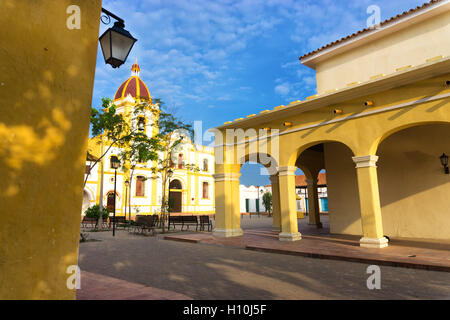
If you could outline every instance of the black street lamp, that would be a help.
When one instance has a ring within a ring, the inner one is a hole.
[[[102,11],[105,15],[100,20],[105,24],[109,24],[111,17],[117,20],[112,27],[106,30],[99,39],[104,58],[106,64],[110,64],[114,69],[124,64],[135,42],[137,41],[125,28],[124,20],[118,17],[102,7]],[[107,22],[103,21],[104,17]]]
[[[444,168],[445,174],[449,174],[448,159],[449,158],[444,152],[440,157],[440,159],[441,163]]]
[[[172,175],[173,177],[173,172],[174,174],[173,170],[169,168],[169,170],[167,172],[168,177],[168,181],[169,187],[168,185],[169,193],[168,202],[170,202],[170,184],[171,180],[170,182]],[[168,212],[170,216],[170,212],[168,210]]]
[[[125,183],[126,188],[125,189],[126,194],[125,195],[125,203],[129,205],[128,193],[128,189],[130,184],[129,180],[126,180]],[[131,226],[131,209],[129,209],[129,223]],[[127,205],[125,205],[125,217],[126,215],[126,209]]]
[[[118,169],[120,165],[120,161],[116,156],[112,156],[110,159],[110,164],[111,168],[115,169],[114,188],[114,197],[113,216],[113,236],[115,236],[115,227],[116,221],[115,217],[116,209],[116,187],[117,173],[117,169]]]

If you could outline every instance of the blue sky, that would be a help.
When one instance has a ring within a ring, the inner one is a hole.
[[[136,57],[141,68],[140,75],[147,85],[153,98],[160,98],[177,113],[178,117],[189,123],[200,119],[203,123],[203,130],[220,125],[225,122],[296,100],[301,100],[316,93],[314,71],[299,63],[299,56],[366,27],[368,5],[380,6],[382,20],[422,4],[423,0],[368,1],[364,0],[345,1],[317,0],[313,1],[299,0],[250,0],[242,1],[220,0],[209,1],[185,0],[174,1],[166,0],[103,0],[103,7],[124,19],[126,27],[138,40],[132,50],[126,63],[116,70],[105,64],[99,47],[98,53],[93,100],[93,107],[101,106],[101,97],[112,98],[120,84],[129,77],[131,67]],[[268,176],[260,176],[259,165],[243,165],[241,183],[260,185],[269,184]],[[100,34],[110,26],[100,25]]]

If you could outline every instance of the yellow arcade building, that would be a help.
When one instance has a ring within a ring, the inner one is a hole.
[[[172,199],[171,210],[176,213],[199,214],[214,214],[214,193],[213,186],[214,160],[214,148],[191,143],[191,139],[187,138],[173,156],[173,174],[166,188],[167,196]],[[152,172],[152,168],[157,166],[156,161],[145,163],[138,163],[132,175],[128,169],[118,169],[116,187],[116,216],[129,216],[133,217],[138,214],[145,215],[159,213],[161,207],[163,188],[161,174]],[[111,165],[111,156],[120,158],[121,148],[113,146],[105,140],[102,147],[101,137],[94,137],[89,140],[88,153],[97,157],[106,152],[103,163],[99,162],[89,173],[83,194],[83,204],[81,213],[83,216],[87,208],[102,201],[104,206],[112,210],[114,206],[114,180],[115,172]],[[149,135],[157,134],[158,129],[155,125],[155,115],[148,110],[137,116],[129,116],[134,114],[134,109],[141,100],[152,104],[152,99],[147,86],[139,76],[140,67],[137,63],[133,63],[131,76],[120,85],[113,100],[117,113],[123,114],[131,126]],[[196,166],[198,170],[189,170],[187,164]],[[164,157],[162,151],[159,156]],[[102,166],[103,164],[103,180],[102,178]],[[103,192],[101,187],[103,182]]]
[[[250,160],[259,162],[270,169],[273,193],[273,229],[279,231],[279,239],[285,241],[301,240],[301,232],[298,228],[294,173],[297,168],[302,169],[307,177],[310,213],[310,223],[320,224],[317,190],[317,175],[320,170],[326,169],[328,191],[330,232],[334,234],[359,235],[362,247],[379,248],[388,246],[388,238],[404,238],[450,240],[450,177],[446,164],[450,150],[450,30],[450,1],[433,1],[383,22],[375,28],[367,28],[300,57],[301,64],[316,70],[317,94],[302,101],[294,101],[285,106],[280,106],[228,122],[216,129],[215,158],[216,226],[214,235],[228,237],[241,235],[239,201],[239,172],[242,164]]]

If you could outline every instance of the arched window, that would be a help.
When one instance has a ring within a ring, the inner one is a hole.
[[[183,154],[180,153],[178,157],[178,169],[183,169]]]
[[[202,198],[205,199],[209,199],[209,183],[207,182],[203,182],[203,187]]]
[[[138,123],[137,125],[138,131],[144,132],[145,130],[145,118],[143,117],[139,117],[138,119]]]
[[[203,171],[208,171],[208,159],[203,159]]]
[[[145,177],[141,176],[137,176],[136,179],[136,191],[135,195],[138,196],[145,196]]]

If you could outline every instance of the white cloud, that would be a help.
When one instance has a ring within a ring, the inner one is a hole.
[[[283,96],[287,95],[290,91],[290,84],[286,82],[275,86],[274,91],[278,94],[282,95]]]

